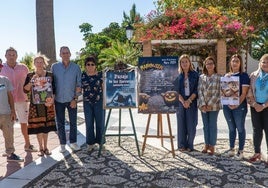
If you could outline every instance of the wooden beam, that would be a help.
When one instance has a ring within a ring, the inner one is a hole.
[[[143,44],[143,57],[151,57],[152,55],[152,45],[151,41],[144,41]]]
[[[222,75],[226,73],[226,55],[227,51],[226,42],[224,39],[219,39],[217,42],[217,47],[216,45],[217,51],[216,49],[217,53],[217,72]]]

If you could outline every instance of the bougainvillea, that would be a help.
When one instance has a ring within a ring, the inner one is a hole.
[[[214,39],[231,38],[239,44],[242,45],[242,43],[246,41],[248,37],[250,37],[254,30],[253,26],[249,26],[241,22],[235,13],[223,12],[214,7],[210,7],[208,8],[199,8],[195,10],[190,10],[178,8],[172,9],[167,9],[163,14],[158,14],[157,11],[152,11],[147,15],[145,23],[140,23],[135,25],[136,30],[135,33],[135,40],[139,41],[150,40],[161,40],[184,39]]]

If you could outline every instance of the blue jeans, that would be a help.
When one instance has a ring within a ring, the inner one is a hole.
[[[211,111],[204,113],[202,111],[201,116],[202,114],[203,127],[205,143],[207,145],[215,146],[216,145],[217,137],[217,119],[219,111]]]
[[[83,104],[84,112],[86,127],[86,142],[88,145],[92,145],[96,143],[101,144],[101,140],[104,129],[105,119],[105,111],[103,108],[103,104],[102,100],[94,104],[90,104],[89,102],[84,101]],[[94,125],[95,123],[95,127],[94,129]]]
[[[70,102],[62,103],[55,101],[56,120],[57,124],[58,135],[60,142],[61,145],[65,145],[66,143],[65,121],[65,111],[67,107],[69,118],[70,124],[70,128],[69,139],[70,143],[76,143],[77,141],[77,108],[71,108],[70,106]]]
[[[177,109],[176,115],[177,117],[177,127],[178,145],[178,149],[183,148],[188,148],[192,150],[194,149],[194,144],[193,146],[195,136],[196,134],[196,130],[198,114],[198,110],[197,107],[196,102],[191,104],[190,108],[186,109],[180,104],[178,108]]]
[[[223,109],[224,115],[228,125],[229,131],[229,142],[230,148],[234,148],[236,137],[236,128],[238,132],[239,142],[239,150],[243,150],[244,148],[246,136],[245,124],[245,120],[247,112],[247,104],[245,101],[239,105],[238,108],[231,110],[227,105],[223,105]]]

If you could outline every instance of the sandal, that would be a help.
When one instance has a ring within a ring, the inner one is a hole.
[[[178,150],[181,152],[185,152],[187,150],[184,148],[179,148]]]
[[[52,153],[47,149],[45,149],[44,152],[45,155],[51,155]]]
[[[261,154],[259,153],[255,153],[249,160],[249,162],[256,162],[261,160]]]
[[[44,150],[40,150],[38,154],[38,156],[44,156]]]
[[[201,152],[203,153],[207,153],[209,148],[209,145],[206,144]]]
[[[38,151],[33,145],[29,145],[29,147],[24,147],[24,150],[27,152],[37,152]]]
[[[209,146],[209,150],[208,154],[210,155],[214,155],[215,149],[215,147],[213,146]]]

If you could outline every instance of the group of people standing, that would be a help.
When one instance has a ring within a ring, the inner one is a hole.
[[[94,57],[87,57],[84,63],[86,70],[82,72],[79,66],[70,60],[71,54],[67,46],[60,47],[60,56],[62,61],[52,64],[51,71],[47,71],[47,67],[49,59],[44,55],[39,52],[33,59],[34,71],[30,72],[26,65],[17,62],[17,51],[11,47],[6,50],[6,63],[0,65],[0,128],[2,129],[5,142],[6,151],[3,155],[7,157],[7,161],[25,161],[15,153],[14,142],[14,131],[13,126],[16,119],[21,123],[21,129],[25,142],[24,150],[28,152],[39,152],[38,156],[52,155],[47,145],[48,139],[48,133],[52,131],[57,131],[61,147],[60,152],[65,152],[67,141],[65,129],[66,120],[65,115],[66,108],[68,113],[70,129],[69,138],[70,148],[74,151],[80,150],[80,146],[77,143],[77,106],[78,98],[83,91],[83,99],[86,124],[86,142],[90,151],[95,147],[95,144],[101,144],[102,136],[102,132],[104,128],[105,115],[105,111],[102,106],[103,79],[101,73],[97,71],[96,61]],[[36,78],[48,78],[51,82],[53,93],[53,97],[43,103],[34,103],[32,88]],[[38,150],[30,143],[29,134],[36,134],[39,146]]]
[[[225,153],[227,156],[242,159],[246,136],[245,125],[245,120],[249,103],[251,114],[253,130],[254,155],[248,160],[252,162],[261,160],[261,143],[264,130],[266,137],[266,143],[268,149],[268,54],[263,55],[260,60],[258,69],[249,76],[242,68],[243,63],[240,55],[236,54],[230,57],[229,67],[230,71],[224,75],[218,75],[216,67],[216,62],[213,57],[207,57],[203,63],[203,73],[200,75],[194,71],[193,66],[188,55],[182,55],[179,60],[179,74],[177,78],[174,82],[175,88],[179,95],[179,105],[177,109],[177,124],[178,146],[178,150],[182,152],[186,151],[190,152],[194,150],[193,144],[196,132],[198,113],[198,109],[201,111],[205,144],[202,153],[214,154],[217,140],[217,120],[220,109],[222,109],[229,129],[229,149]],[[239,77],[239,105],[221,105],[221,76],[229,77],[234,76]],[[237,153],[235,149],[235,142],[238,131],[238,139],[239,143]]]
[[[105,113],[103,106],[103,81],[102,72],[97,72],[97,60],[91,56],[84,60],[85,69],[83,73],[78,65],[70,61],[71,54],[68,46],[64,46],[59,49],[62,61],[52,64],[51,71],[46,70],[49,59],[44,55],[39,53],[33,58],[34,71],[30,72],[26,65],[17,62],[17,51],[12,47],[6,50],[6,63],[0,65],[0,128],[2,129],[5,142],[7,161],[24,161],[19,156],[15,154],[13,132],[13,125],[16,118],[20,122],[22,134],[25,141],[24,150],[30,152],[39,151],[40,156],[52,154],[47,146],[49,132],[57,131],[61,147],[59,152],[65,152],[67,141],[65,130],[65,114],[66,108],[68,113],[70,128],[69,140],[71,149],[76,151],[81,149],[77,142],[77,104],[78,98],[83,92],[83,104],[86,127],[86,143],[90,152],[97,145],[103,144],[102,135],[104,129]],[[217,120],[219,112],[222,108],[229,130],[229,149],[225,155],[242,159],[246,136],[245,125],[245,120],[249,103],[250,107],[253,129],[254,155],[249,159],[252,163],[261,159],[261,143],[264,131],[266,135],[266,142],[268,147],[268,54],[263,55],[259,63],[259,68],[249,76],[242,69],[243,62],[241,56],[236,54],[230,58],[229,67],[230,71],[224,75],[218,75],[215,58],[208,56],[203,63],[203,72],[200,76],[195,70],[188,55],[180,55],[179,64],[179,74],[174,83],[174,88],[179,94],[179,105],[177,109],[177,125],[178,149],[182,152],[194,150],[194,141],[198,119],[198,109],[201,111],[205,144],[202,153],[214,154],[217,140]],[[239,105],[221,105],[221,76],[234,76],[239,77]],[[42,104],[34,104],[32,94],[33,80],[42,77],[50,77],[54,94],[52,99]],[[30,143],[29,134],[36,134],[39,146],[38,150]],[[235,149],[235,142],[237,131],[239,143],[237,153]]]

